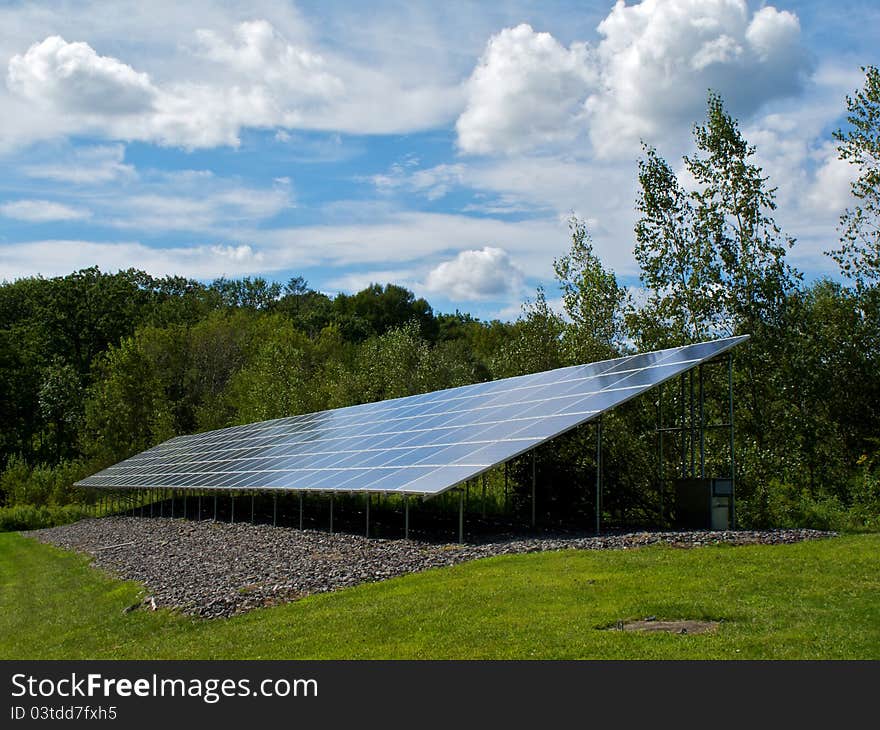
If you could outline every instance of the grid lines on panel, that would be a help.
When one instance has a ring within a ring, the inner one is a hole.
[[[176,437],[78,482],[79,486],[115,488],[158,487],[192,489],[237,489],[393,492],[435,495],[514,457],[710,359],[744,341],[744,336],[675,348],[389,400]]]

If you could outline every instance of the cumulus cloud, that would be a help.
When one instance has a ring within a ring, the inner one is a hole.
[[[576,42],[566,49],[547,33],[537,33],[527,24],[504,30],[492,38],[468,82],[468,103],[457,124],[459,148],[465,153],[494,154],[529,150],[587,135],[598,155],[611,156],[629,153],[640,138],[654,140],[693,121],[704,110],[707,88],[720,92],[737,115],[749,115],[767,101],[796,91],[810,63],[802,46],[797,16],[767,5],[751,15],[744,0],[647,0],[631,6],[620,0],[597,28],[602,39],[594,47]]]
[[[200,29],[196,31],[197,53],[247,78],[291,91],[298,95],[328,98],[341,94],[345,89],[343,81],[328,69],[324,57],[305,48],[291,44],[266,20],[256,20],[242,23],[235,27],[228,38],[213,30]]]
[[[23,54],[13,56],[8,64],[7,83],[10,89],[25,98],[50,108],[63,108],[72,112],[89,116],[102,116],[135,115],[151,111],[159,94],[148,76],[113,58],[98,55],[88,44],[80,42],[69,43],[57,34],[33,45]]]
[[[30,222],[37,222],[66,221],[86,219],[91,216],[90,211],[47,200],[19,200],[0,204],[0,215],[10,218]]]
[[[577,134],[584,98],[597,82],[595,67],[586,44],[578,43],[566,48],[549,34],[536,32],[526,23],[513,28],[505,29],[490,39],[486,49],[468,82],[468,106],[457,121],[458,143],[462,150],[470,153],[511,152],[548,143],[570,141]]]
[[[7,66],[6,85],[12,96],[8,100],[34,119],[28,127],[3,120],[4,134],[27,139],[87,134],[113,139],[142,141],[187,148],[208,148],[224,145],[237,146],[242,128],[331,130],[360,133],[397,132],[426,128],[453,119],[460,109],[461,92],[457,84],[439,85],[428,83],[405,85],[391,74],[337,57],[328,57],[300,43],[291,43],[267,20],[252,20],[224,30],[201,29],[194,32],[194,42],[186,45],[189,63],[177,65],[171,78],[158,79],[113,56],[104,55],[84,41],[70,42],[55,34],[12,56]],[[0,143],[11,144],[0,136]]]
[[[512,262],[508,253],[504,249],[493,247],[485,247],[480,250],[468,250],[460,252],[454,259],[441,263],[429,272],[424,285],[427,290],[443,294],[450,299],[470,301],[484,299],[498,299],[520,290],[523,283],[523,272]]]

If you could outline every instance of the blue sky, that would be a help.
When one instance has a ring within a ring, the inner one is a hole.
[[[837,159],[831,132],[844,122],[844,97],[862,84],[861,65],[875,63],[880,12],[873,2],[746,2],[738,0],[645,0],[641,3],[581,2],[189,2],[150,2],[3,4],[0,8],[0,105],[0,278],[63,274],[95,263],[105,270],[133,267],[208,280],[218,276],[260,275],[279,281],[301,274],[323,292],[353,291],[375,281],[406,285],[446,312],[457,308],[487,317],[516,317],[520,302],[544,282],[552,293],[552,260],[568,248],[566,220],[572,210],[587,220],[598,254],[627,284],[637,285],[632,234],[639,139],[652,143],[675,165],[690,148],[690,125],[703,114],[707,87],[722,93],[778,191],[778,220],[797,241],[790,258],[810,278],[837,273],[823,251],[835,246],[837,218],[849,202],[850,167]]]

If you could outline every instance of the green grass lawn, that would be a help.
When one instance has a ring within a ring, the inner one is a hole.
[[[627,551],[585,552],[570,551],[493,558],[312,597],[288,605],[258,610],[232,619],[196,620],[166,611],[122,611],[139,599],[141,586],[112,579],[89,566],[87,559],[10,533],[0,534],[0,659],[182,658],[647,658],[668,659],[713,658],[841,658],[880,659],[880,534],[860,535],[787,546],[713,547],[685,550],[659,546]],[[620,620],[643,618],[652,614],[659,619],[724,619],[717,633],[698,635],[643,634],[599,630]]]

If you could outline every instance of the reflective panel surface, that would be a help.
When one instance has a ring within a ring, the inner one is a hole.
[[[76,483],[82,487],[291,490],[389,492],[430,495],[442,492],[585,422],[745,341],[745,336],[725,339],[395,399],[173,438]]]

